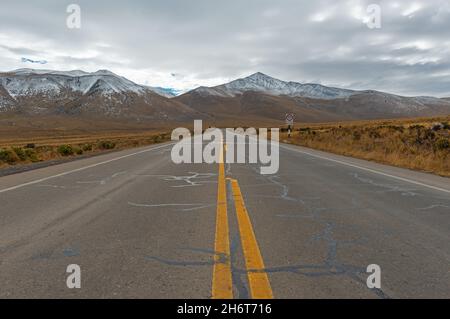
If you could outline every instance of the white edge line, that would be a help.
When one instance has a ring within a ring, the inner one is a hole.
[[[438,187],[426,184],[397,176],[389,174],[376,170],[368,168],[338,160],[333,159],[303,151],[285,146],[280,144],[281,147],[288,150],[308,155],[314,157],[334,162],[351,167],[366,171],[377,174],[395,179],[413,184],[425,187],[447,193],[450,193],[450,190],[445,189]]]
[[[88,169],[113,162],[126,158],[144,153],[159,149],[173,145],[173,143],[168,144],[144,150],[130,154],[111,159],[106,161],[90,165],[76,169],[65,172],[55,175],[51,176],[25,183],[21,184],[8,188],[0,190],[0,193],[3,193],[21,188],[27,186],[32,185],[46,181],[55,178],[60,177]]]

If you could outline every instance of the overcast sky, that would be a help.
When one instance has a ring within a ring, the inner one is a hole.
[[[373,89],[406,95],[419,95],[450,96],[450,0],[392,1],[334,0],[219,0],[130,0],[126,1],[98,0],[27,0],[0,0],[0,70],[5,71],[20,68],[38,68],[63,70],[78,69],[89,71],[108,69],[141,84],[187,90],[201,85],[212,86],[259,71],[284,80],[315,83],[355,89]],[[81,29],[70,29],[66,26],[67,6],[75,2],[81,6]],[[381,9],[381,29],[370,29],[367,25],[367,6],[373,3],[379,4]],[[47,65],[34,63],[22,58],[38,61],[48,61]]]

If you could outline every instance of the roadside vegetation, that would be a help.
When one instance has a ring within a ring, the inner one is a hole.
[[[356,122],[350,123],[324,124],[311,126],[303,125],[295,129],[290,139],[285,131],[281,133],[281,140],[285,142],[348,156],[374,161],[386,164],[438,174],[444,176],[450,176],[450,117],[443,117],[439,118],[419,119]]]
[[[11,139],[0,141],[0,168],[15,165],[29,164],[43,161],[65,159],[93,155],[98,153],[148,145],[164,142],[170,139],[170,133],[150,132],[152,133],[141,133],[120,135],[82,136],[76,136],[47,139],[42,139],[36,138],[37,142],[24,142],[23,139],[17,140]]]

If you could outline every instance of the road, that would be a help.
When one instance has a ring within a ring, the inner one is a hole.
[[[450,179],[282,144],[280,151],[280,171],[275,175],[261,175],[257,164],[173,164],[170,155],[172,143],[118,152],[0,178],[0,298],[308,298],[450,298]],[[75,263],[81,267],[81,289],[68,289],[66,285],[66,267]],[[378,264],[381,270],[381,289],[367,288],[367,265]]]

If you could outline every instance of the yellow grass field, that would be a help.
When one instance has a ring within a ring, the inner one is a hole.
[[[445,117],[385,120],[378,120],[312,124],[301,123],[296,126],[291,138],[287,138],[287,133],[282,130],[281,141],[334,153],[437,174],[444,176],[450,176],[450,116]],[[154,144],[169,140],[171,128],[147,128],[137,125],[133,127],[127,126],[116,128],[98,126],[96,129],[77,129],[80,123],[75,123],[72,127],[50,130],[37,126],[26,130],[27,123],[14,122],[15,126],[0,126],[0,168],[15,165],[20,165],[50,160],[68,158],[115,150]],[[435,123],[440,123],[444,126],[439,129],[432,129]],[[222,127],[233,127],[230,122]],[[279,122],[274,124],[275,127],[279,126]]]
[[[47,136],[49,135],[30,137],[0,137],[0,168],[13,165],[19,165],[51,160],[94,154],[102,152],[142,146],[154,144],[166,141],[170,139],[170,133],[159,131],[149,131],[145,132],[135,132],[125,133],[121,132],[101,133],[95,132],[87,135],[79,134],[69,134],[61,136]]]
[[[450,176],[450,116],[445,117],[411,119],[399,120],[385,120],[316,124],[312,125],[302,124],[295,129],[293,134],[289,140],[285,131],[281,135],[281,140],[285,142],[339,154],[396,166],[433,173],[444,176]],[[443,127],[434,127],[436,123],[441,123]]]

